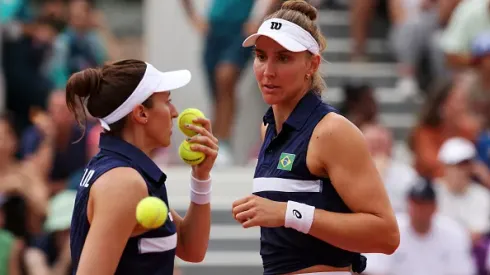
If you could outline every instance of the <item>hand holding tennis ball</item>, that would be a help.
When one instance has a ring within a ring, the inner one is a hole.
[[[181,113],[178,118],[179,128],[188,138],[181,143],[179,149],[179,154],[184,162],[192,166],[192,173],[195,178],[203,180],[207,180],[218,154],[218,139],[213,135],[212,130],[211,122],[204,116],[202,112],[194,108],[188,108]]]
[[[190,165],[197,165],[203,162],[206,157],[206,155],[202,152],[196,151],[192,151],[190,147],[193,144],[185,140],[184,140],[179,147],[179,154],[182,160],[186,163]]]
[[[193,121],[197,118],[205,118],[204,114],[199,110],[195,108],[187,108],[179,114],[178,121],[179,128],[186,136],[191,137],[198,135],[197,132],[187,127],[189,125],[193,125],[198,127],[202,127],[202,125]],[[184,162],[190,165],[197,165],[201,163],[206,157],[204,153],[192,150],[191,147],[192,144],[185,140],[179,145],[179,155]]]
[[[197,135],[198,133],[190,129],[186,128],[186,125],[191,124],[201,127],[202,127],[202,125],[194,122],[193,120],[197,118],[205,118],[204,114],[199,110],[194,108],[188,108],[181,112],[178,117],[178,122],[179,128],[186,136],[191,137]]]
[[[136,218],[138,223],[142,226],[147,229],[153,229],[161,227],[166,221],[168,217],[168,208],[164,201],[157,197],[150,196],[141,200],[138,204],[136,210]]]

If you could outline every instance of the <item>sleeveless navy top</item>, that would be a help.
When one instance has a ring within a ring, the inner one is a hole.
[[[319,96],[312,92],[308,92],[299,102],[284,124],[279,134],[276,133],[274,115],[271,107],[266,113],[263,120],[265,125],[268,125],[263,144],[260,151],[254,177],[253,188],[254,194],[275,201],[286,202],[290,200],[314,206],[316,208],[339,213],[352,213],[335,190],[329,178],[320,178],[310,173],[306,161],[308,145],[314,129],[323,117],[331,112],[337,112],[332,107],[324,103]],[[266,228],[262,227],[261,232],[261,246],[260,253],[263,261],[264,275],[281,274],[289,273],[317,265],[327,265],[335,267],[348,267],[356,261],[359,254],[354,253],[340,249],[310,235],[286,227]]]
[[[121,139],[103,134],[101,134],[100,143],[100,152],[88,163],[83,177],[78,187],[70,232],[71,252],[74,270],[72,274],[76,273],[82,251],[90,226],[87,216],[87,209],[90,189],[95,181],[106,172],[117,167],[131,167],[138,171],[145,180],[150,196],[157,196],[169,206],[165,184],[166,176],[150,158],[139,149]],[[169,213],[169,217],[163,226],[140,235],[129,239],[121,257],[115,275],[145,274],[152,275],[173,275],[175,252],[177,241],[176,227]],[[114,230],[117,230],[117,225],[114,225]],[[133,215],[136,213],[128,213]]]

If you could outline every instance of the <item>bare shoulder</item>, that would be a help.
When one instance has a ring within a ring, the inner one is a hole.
[[[338,114],[334,113],[329,113],[321,120],[315,128],[312,135],[312,139],[322,143],[322,147],[326,146],[334,148],[341,144],[363,142],[364,138],[360,130],[354,124],[344,117]]]
[[[146,196],[148,193],[145,181],[141,175],[135,169],[128,167],[118,167],[107,172],[97,179],[91,189],[91,197],[118,197],[121,199],[127,199],[133,197],[137,197]]]
[[[320,121],[313,132],[313,137],[317,137],[323,139],[331,139],[344,138],[347,136],[357,136],[362,137],[361,131],[351,122],[346,118],[338,114],[334,113],[330,113],[325,116]]]
[[[311,137],[308,151],[313,153],[310,160],[312,164],[315,163],[312,168],[316,167],[315,171],[322,171],[329,175],[334,166],[338,167],[340,166],[344,167],[348,166],[357,167],[372,162],[371,157],[366,142],[362,133],[357,126],[341,115],[334,113],[329,113],[319,122],[315,128]]]

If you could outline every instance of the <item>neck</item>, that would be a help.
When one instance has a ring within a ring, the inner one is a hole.
[[[273,105],[272,107],[274,114],[275,121],[276,127],[276,131],[278,134],[281,130],[284,123],[288,118],[293,111],[296,106],[304,95],[309,91],[307,89],[302,92],[303,93],[298,93],[297,95],[290,99],[288,99],[283,102],[282,103]]]
[[[143,152],[149,157],[151,157],[151,153],[156,147],[150,142],[148,140],[144,134],[138,131],[134,131],[129,129],[125,129],[122,135],[122,139],[129,143],[138,148]]]
[[[411,223],[412,227],[415,232],[419,235],[423,236],[430,232],[431,227],[431,224],[429,223],[423,223],[415,222],[412,218]]]

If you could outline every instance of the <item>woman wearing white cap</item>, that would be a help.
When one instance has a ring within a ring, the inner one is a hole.
[[[244,46],[255,46],[254,72],[265,102],[271,106],[263,118],[263,140],[254,177],[253,188],[254,194],[236,201],[233,205],[233,216],[245,228],[261,226],[261,254],[265,274],[349,274],[363,271],[367,262],[359,253],[369,252],[392,254],[399,244],[399,233],[395,217],[385,190],[360,131],[350,122],[321,100],[321,93],[326,88],[319,71],[322,52],[327,45],[316,23],[317,10],[305,1],[285,1],[280,10],[266,18],[257,33],[244,40]]]
[[[150,158],[151,152],[157,148],[169,146],[172,132],[172,121],[178,114],[170,98],[170,91],[184,86],[190,82],[191,76],[189,71],[160,72],[151,65],[137,60],[123,60],[99,69],[88,69],[75,74],[68,81],[66,99],[70,109],[80,120],[80,111],[84,112],[84,106],[91,115],[99,119],[105,131],[101,135],[99,144],[100,152],[89,162],[78,188],[72,221],[70,240],[74,274],[147,274],[172,275],[174,267],[175,254],[184,261],[198,262],[203,259],[208,246],[210,226],[210,202],[211,182],[210,173],[217,155],[217,140],[212,134],[210,122],[206,119],[197,120],[203,127],[189,127],[201,135],[194,138],[195,146],[191,149],[205,153],[207,157],[201,164],[192,167],[190,178],[190,189],[191,204],[184,219],[171,209],[168,219],[162,226],[148,231],[138,225],[135,216],[136,206],[140,200],[150,195],[160,197],[168,206],[168,199],[165,184],[166,176]]]

